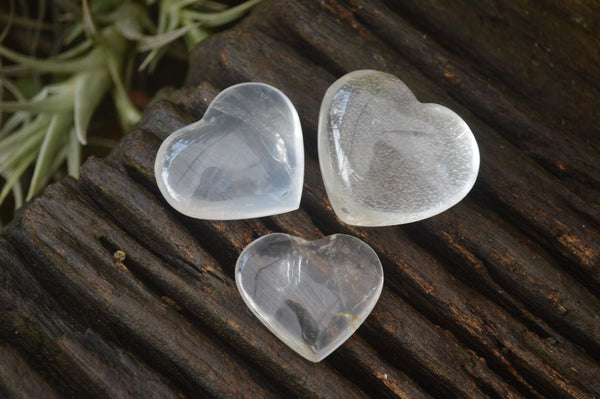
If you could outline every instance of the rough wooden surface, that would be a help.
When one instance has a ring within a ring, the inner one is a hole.
[[[580,398],[600,397],[600,135],[600,6],[596,1],[420,0],[264,0],[240,26],[205,41],[192,54],[186,88],[164,90],[146,110],[143,119],[106,160],[89,159],[78,182],[68,179],[55,184],[24,209],[0,237],[0,396],[8,398],[49,398],[344,397],[535,397]],[[468,198],[442,215],[402,227],[360,228],[343,224],[334,216],[324,191],[316,157],[316,125],[321,98],[328,86],[342,74],[360,68],[384,70],[399,76],[422,101],[437,102],[452,108],[469,123],[480,145],[482,162],[479,179]],[[198,221],[177,214],[161,199],[153,175],[154,156],[161,140],[177,128],[200,118],[212,99],[221,89],[242,81],[262,81],[282,89],[296,106],[303,122],[307,161],[301,209],[281,216],[232,222]],[[285,232],[309,238],[340,232],[356,235],[370,244],[383,260],[386,282],[380,301],[359,332],[321,364],[303,361],[264,328],[244,305],[235,288],[232,271],[239,252],[252,240],[270,232]],[[113,255],[118,249],[127,255],[123,261]]]

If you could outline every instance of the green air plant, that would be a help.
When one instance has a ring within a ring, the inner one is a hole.
[[[93,0],[79,4],[72,0],[57,1],[66,16],[73,16],[66,31],[64,50],[56,56],[43,60],[25,56],[0,44],[0,56],[36,76],[49,76],[51,82],[27,100],[16,84],[0,68],[0,87],[3,93],[11,93],[12,101],[0,101],[0,113],[10,113],[10,117],[3,117],[0,129],[0,174],[5,181],[0,190],[0,205],[12,191],[17,208],[23,204],[22,175],[33,166],[33,171],[24,200],[28,200],[42,189],[66,163],[68,175],[78,178],[81,161],[81,147],[87,143],[87,129],[95,110],[106,95],[111,92],[117,114],[123,128],[127,129],[139,120],[140,113],[129,99],[125,83],[129,80],[127,65],[133,65],[135,53],[146,53],[138,68],[154,71],[160,59],[177,39],[183,38],[188,49],[211,34],[210,30],[238,19],[261,0],[250,0],[232,7],[216,1],[190,0],[158,0],[146,2],[139,0]],[[159,15],[155,24],[151,15]]]

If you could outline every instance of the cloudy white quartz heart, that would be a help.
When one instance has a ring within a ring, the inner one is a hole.
[[[171,206],[183,214],[200,219],[229,220],[261,217],[282,213],[298,209],[302,191],[304,168],[304,156],[301,126],[294,106],[282,92],[271,86],[260,83],[242,83],[228,88],[220,93],[211,104],[201,120],[176,131],[164,141],[158,151],[155,163],[155,175],[160,191]]]
[[[479,153],[477,144],[469,126],[455,113],[442,105],[419,103],[407,85],[393,75],[371,70],[362,70],[350,73],[337,80],[326,92],[320,109],[318,140],[318,152],[325,188],[334,211],[341,220],[348,224],[364,226],[382,226],[414,222],[437,214],[453,206],[466,196],[474,184],[479,170]]]
[[[244,301],[265,326],[290,347],[306,359],[317,362],[325,358],[351,336],[373,309],[381,293],[383,284],[383,273],[381,264],[374,250],[358,238],[338,233],[312,242],[286,234],[274,233],[262,237],[249,244],[239,256],[235,271],[236,283]]]

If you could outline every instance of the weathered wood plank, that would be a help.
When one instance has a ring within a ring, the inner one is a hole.
[[[297,395],[316,397],[329,397],[343,389],[344,396],[350,397],[353,389],[323,364],[314,365],[298,359],[296,355],[270,334],[265,341],[265,329],[257,323],[254,317],[244,306],[232,283],[233,262],[229,261],[226,270],[212,269],[211,273],[216,279],[210,288],[202,288],[205,293],[192,295],[192,287],[180,280],[174,281],[164,276],[164,271],[153,273],[153,283],[171,292],[170,297],[203,320],[210,320],[210,326],[221,336],[231,341],[242,352],[250,357],[258,367],[265,368],[271,377],[279,380],[284,384],[294,381],[291,388]],[[83,176],[84,184],[104,208],[115,215],[120,215],[121,204],[114,201],[119,198],[128,199],[105,189],[110,181],[127,179],[99,163],[88,163],[88,168]],[[224,223],[219,221],[212,228],[222,230],[221,225],[237,224],[241,240],[229,235],[231,243],[229,247],[235,248],[235,254],[258,234],[265,234],[269,232],[264,226],[259,232],[256,227],[243,222]],[[410,384],[410,380],[380,360],[376,361],[376,355],[371,355],[373,360],[369,366],[374,370],[379,370],[382,375],[388,370],[389,375],[398,377],[406,384]],[[159,214],[144,212],[147,216],[155,215],[150,222],[157,225],[169,226]],[[176,232],[172,228],[170,236],[185,237],[185,231],[181,225]],[[367,354],[370,350],[356,340],[355,348]],[[232,256],[223,254],[223,247],[215,251],[219,257],[223,257],[229,260]],[[177,251],[180,245],[170,243],[171,249],[166,253]],[[190,241],[184,248],[197,244]],[[143,242],[152,243],[152,239],[142,239]],[[298,376],[304,376],[305,381],[299,380]],[[206,246],[206,241],[200,237],[201,242]],[[418,388],[413,387],[414,393],[418,392]],[[133,198],[130,191],[127,197]],[[218,283],[226,287],[217,287]],[[206,300],[210,293],[211,300]],[[245,311],[240,314],[241,309]]]
[[[319,9],[313,2],[299,2],[291,0],[277,3],[278,7],[269,8],[273,15],[270,19],[263,16],[256,24],[260,27],[266,25],[268,30],[276,24],[280,36],[291,43],[308,43],[312,50],[311,56],[321,64],[330,65],[330,72],[345,72],[366,67],[389,71],[405,80],[421,100],[438,102],[449,106],[468,121],[480,142],[482,154],[482,163],[480,181],[485,181],[483,187],[493,191],[493,198],[502,201],[509,211],[522,217],[524,225],[535,223],[531,228],[537,234],[544,232],[550,248],[561,248],[560,254],[566,256],[568,260],[585,269],[583,280],[598,282],[596,263],[600,262],[599,232],[594,228],[580,234],[574,233],[587,222],[578,215],[583,214],[600,226],[600,203],[595,203],[591,206],[578,198],[533,162],[526,162],[517,148],[501,138],[494,128],[483,123],[470,110],[455,102],[416,69],[369,34],[360,29],[358,22],[342,7],[333,7],[332,11],[321,10],[321,22],[312,17]],[[245,42],[238,37],[235,42],[219,43],[224,49],[209,49],[208,52],[221,53],[226,58],[237,57],[240,61],[274,42],[266,38],[254,37],[246,46],[253,46],[252,51],[242,47]],[[597,161],[600,157],[596,152],[585,152],[582,146],[575,148],[561,141],[553,143],[545,142],[543,146],[560,149],[569,158],[586,160],[587,166],[581,166],[591,177],[598,174]],[[297,55],[282,47],[277,50],[277,64],[288,65],[288,71],[302,62]],[[208,71],[209,76],[221,77],[212,69],[216,64],[198,65],[193,71]],[[599,185],[595,184],[587,190],[586,197],[600,199]],[[240,69],[245,79],[262,78],[261,73]],[[316,114],[308,124],[311,132],[316,132]],[[335,78],[330,74],[323,74],[323,79],[332,82]],[[323,19],[333,21],[337,18],[344,24],[324,23]],[[295,89],[293,80],[285,83],[293,93]],[[346,45],[345,37],[353,37],[353,46]],[[555,225],[554,221],[563,219],[570,221],[562,225]],[[313,103],[319,104],[322,96],[318,94],[313,99]],[[527,173],[518,173],[514,168],[528,168]],[[581,183],[586,184],[598,180],[585,178]],[[487,101],[488,96],[478,96],[478,102]],[[319,69],[313,69],[313,76],[321,76]],[[565,209],[564,201],[577,210]],[[233,64],[229,68],[246,68],[241,65]],[[263,79],[277,79],[273,74]],[[189,77],[192,83],[195,76],[192,72]],[[519,115],[512,115],[515,120]],[[303,68],[309,67],[304,63]]]
[[[595,216],[597,212],[587,206],[553,177],[532,161],[527,159],[513,146],[463,108],[440,94],[439,103],[450,104],[468,120],[480,142],[482,161],[479,182],[474,191],[483,193],[482,204],[496,203],[495,208],[509,218],[515,219],[520,229],[524,229],[555,255],[563,258],[567,270],[574,273],[582,281],[598,290],[600,286],[600,270],[596,266],[600,260],[600,234],[594,224],[581,214]],[[293,80],[285,81],[285,70],[293,70],[300,65],[313,76],[313,81],[334,80],[330,74],[322,74],[321,70],[284,47],[278,47],[277,55],[271,57],[281,70],[277,75],[273,70],[263,77],[259,69],[247,70],[246,66],[252,63],[247,59],[276,46],[273,39],[240,29],[240,32],[215,38],[199,48],[194,59],[206,59],[212,56],[216,59],[238,59],[238,63],[228,65],[216,61],[195,65],[192,59],[192,67],[197,76],[214,76],[213,84],[219,85],[231,77],[234,82],[257,79],[276,84],[287,92],[292,93],[303,92],[300,100],[307,109],[318,109],[322,95],[314,90],[306,91],[303,86],[296,86]],[[411,85],[418,94],[429,90],[429,97],[438,90],[421,77]],[[352,68],[360,68],[363,57],[355,58],[351,52],[344,52],[346,63]],[[309,138],[314,137],[317,113],[309,120],[304,120]],[[383,68],[393,62],[380,57],[370,63]],[[224,69],[236,69],[227,76],[220,71]],[[189,83],[195,83],[195,74],[190,74]],[[312,102],[307,96],[312,94]]]
[[[591,216],[597,221],[597,212],[588,206],[567,190],[551,176],[533,162],[525,160],[516,147],[512,146],[458,105],[454,105],[454,109],[459,111],[470,123],[480,141],[482,160],[478,189],[483,190],[486,198],[481,200],[488,204],[490,200],[500,202],[496,207],[511,218],[520,218],[520,228],[526,229],[545,246],[569,263],[568,269],[574,269],[581,280],[596,287],[600,287],[600,276],[595,266],[600,258],[600,232],[580,214]],[[252,37],[247,44],[239,37],[222,37],[214,41],[214,48],[209,44],[199,50],[209,53],[220,52],[224,59],[249,57],[253,54],[262,52],[263,47],[272,47],[272,40],[251,33]],[[278,65],[287,65],[291,70],[300,63],[297,55],[279,48],[277,61]],[[217,64],[204,64],[194,69],[217,79],[224,79],[215,71],[224,67]],[[261,79],[260,71],[244,71],[246,61],[228,67],[241,68],[237,73],[244,74],[242,80]],[[411,85],[417,93],[429,90],[429,96],[437,89],[420,79]],[[353,53],[347,52],[345,56],[346,63],[360,69],[363,57],[353,59]],[[287,82],[282,86],[292,93],[299,89],[291,82]],[[318,108],[321,96],[314,94],[312,109]],[[384,60],[382,62],[374,61],[371,63],[383,68],[393,62]],[[271,75],[263,77],[267,81],[283,79]],[[316,117],[306,123],[310,127],[316,125]],[[440,102],[447,104],[452,102],[440,95]],[[198,59],[205,59],[209,54],[198,54]],[[319,71],[315,69],[312,74],[319,77]],[[314,134],[314,130],[309,129],[308,134]],[[569,203],[569,207],[564,207],[565,201]],[[255,46],[250,51],[246,46]],[[306,105],[306,91],[303,100]],[[525,167],[528,173],[522,173]],[[577,212],[569,208],[576,207]]]
[[[532,119],[531,114],[536,111],[525,101],[520,100],[493,85],[474,70],[470,63],[446,50],[399,15],[394,13],[381,2],[376,1],[351,0],[350,6],[357,19],[385,41],[438,85],[445,88],[450,95],[467,107],[485,122],[495,127],[500,134],[554,174],[595,206],[597,210],[600,206],[600,196],[594,187],[600,185],[600,177],[596,166],[600,154],[584,141],[573,136],[561,134],[562,129],[546,126],[543,117]]]
[[[320,210],[311,209],[311,213],[320,216],[319,218],[325,226],[336,225],[335,219],[327,205],[324,192],[322,188],[318,188],[318,182],[319,176],[315,169],[313,161],[309,160],[309,164],[307,168],[305,188],[307,193],[317,198],[315,202],[319,205]],[[491,333],[494,337],[493,342],[505,342],[502,347],[492,350],[499,354],[508,346],[516,346],[516,343],[520,341],[519,337],[522,329],[517,322],[506,318],[506,316],[500,316],[499,320],[505,319],[501,322],[495,321],[500,325],[507,324],[514,329],[515,333],[509,333],[511,327],[507,331],[506,327],[501,331],[496,331],[492,328],[487,327],[482,330],[482,326],[491,323],[491,319],[483,322],[480,327],[476,327],[479,332],[472,335],[478,335],[485,334],[480,331],[489,330],[487,334]],[[549,350],[552,345],[556,345],[557,340],[564,342],[560,335],[553,333],[555,338],[551,340],[545,341],[539,338],[533,338],[530,345],[532,345],[530,349],[533,352],[522,352],[517,354],[524,363],[529,356],[528,362],[538,362],[532,357],[535,352],[540,351],[536,348],[543,348],[542,350]],[[298,224],[297,216],[287,216],[294,219],[294,222],[287,224],[287,229],[285,224],[276,221],[286,217],[284,216],[274,217],[273,224],[277,226],[279,231],[285,231],[307,237],[311,237],[311,231],[298,231],[298,228],[289,228],[293,224]],[[464,307],[461,307],[463,303],[473,303],[474,299],[456,299],[454,305],[449,306],[449,302],[442,306],[438,306],[441,308],[455,307],[459,306],[455,314],[469,314],[471,311]],[[134,167],[139,170],[135,175],[145,175],[147,179],[153,179],[151,172],[152,165],[148,159],[145,165],[139,163]],[[556,354],[557,358],[549,357],[546,366],[557,363],[560,365],[561,360],[564,355],[564,350],[561,354],[561,350],[556,351],[553,349]],[[577,365],[578,369],[587,369],[590,363],[583,355],[580,355],[579,365]],[[357,231],[340,225],[337,228],[341,231],[347,231],[356,235],[360,234],[364,237],[366,233],[358,233]],[[428,274],[432,276],[439,276],[444,274],[439,268],[435,270],[429,270]],[[405,252],[408,243],[397,244],[391,243],[390,247],[402,248]],[[573,365],[568,362],[562,366],[561,370],[567,374],[571,373],[568,368]],[[458,289],[449,287],[450,292],[465,292],[464,288]],[[412,263],[417,264],[422,268],[425,262],[416,260]],[[510,339],[506,341],[505,335],[510,336],[512,334],[514,342],[510,344]],[[593,380],[599,376],[589,375],[585,380]],[[461,319],[455,323],[461,325],[469,324]],[[567,344],[565,345],[569,351],[578,351]],[[387,252],[385,250],[372,243],[377,248],[383,253]],[[384,240],[372,239],[368,242],[380,242]],[[439,292],[433,295],[438,301],[440,296]],[[552,380],[551,374],[546,374],[546,378]],[[390,232],[385,233],[389,242]],[[581,392],[573,391],[578,395],[584,395]],[[498,317],[498,309],[493,313]],[[595,300],[595,298],[590,296],[591,300]],[[597,389],[592,385],[592,390]],[[326,215],[320,213],[325,211]],[[163,133],[157,132],[160,136]],[[542,365],[544,363],[539,363],[538,366]],[[240,245],[240,250],[244,246]],[[172,111],[176,114],[178,111]],[[318,191],[319,195],[314,193]],[[141,171],[145,168],[145,172]],[[395,263],[399,262],[395,259]],[[394,273],[392,271],[392,279]],[[543,384],[547,384],[546,380]],[[484,314],[487,312],[480,312]],[[157,114],[156,112],[151,114]]]
[[[536,389],[543,390],[553,384],[559,392],[563,390],[562,383],[556,373],[564,375],[563,380],[572,378],[583,383],[582,388],[589,392],[597,392],[600,388],[597,383],[600,373],[593,360],[568,343],[556,345],[564,340],[556,332],[554,340],[546,340],[527,328],[490,301],[463,285],[447,272],[445,265],[421,249],[397,228],[363,229],[342,224],[336,219],[327,205],[324,191],[315,184],[307,192],[307,205],[312,215],[317,215],[326,232],[341,231],[360,237],[368,243],[395,267],[385,268],[388,285],[421,311],[463,339],[483,354],[489,363],[518,379],[520,374],[526,371],[533,371],[541,384]],[[305,180],[314,182],[319,180],[316,165],[308,163]],[[575,389],[574,396],[585,395]],[[523,341],[524,334],[528,338]],[[526,384],[525,379],[520,382]]]
[[[92,160],[87,162],[82,172],[82,183],[86,192],[130,234],[172,266],[184,265],[171,270],[158,259],[143,262],[137,261],[137,274],[151,285],[156,287],[181,307],[199,319],[221,337],[231,343],[238,351],[280,384],[288,386],[296,395],[316,397],[331,397],[338,389],[343,389],[347,397],[361,397],[360,391],[340,377],[324,364],[314,365],[298,359],[294,352],[266,331],[245,306],[233,283],[233,270],[236,254],[256,236],[268,233],[266,228],[257,223],[235,222],[206,222],[212,224],[202,228],[202,234],[191,234],[183,224],[173,218],[173,212],[165,207],[165,203],[142,188],[133,188],[137,185],[128,178],[100,161]],[[214,240],[207,239],[209,233],[228,234],[230,241],[234,237],[233,230],[237,230],[239,242],[234,245],[224,246],[221,239],[216,248],[211,245]],[[229,248],[235,255],[226,255],[227,263],[220,264],[198,245],[209,248],[219,256]],[[152,176],[153,162],[145,165],[147,175]],[[147,258],[151,255],[140,253],[132,256]]]
[[[369,320],[378,318],[377,309],[389,302],[387,306],[396,309],[396,313],[393,318],[397,321],[390,324],[382,324],[383,334],[388,337],[397,337],[388,342],[402,352],[410,351],[416,362],[425,362],[426,366],[422,364],[418,367],[424,369],[446,386],[435,388],[438,394],[453,395],[459,394],[477,398],[481,393],[478,387],[479,381],[485,381],[498,392],[500,396],[517,396],[485,367],[476,369],[473,376],[463,371],[461,364],[472,364],[480,361],[470,353],[465,353],[459,356],[451,355],[447,348],[443,351],[435,350],[441,347],[459,349],[460,345],[454,339],[439,333],[438,329],[424,321],[422,317],[405,305],[398,308],[393,296],[385,296],[388,300],[382,299]],[[295,215],[285,215],[273,217],[266,223],[277,227],[277,230],[312,238],[320,237],[321,233],[312,225],[307,216],[300,213]],[[229,234],[220,238],[221,242],[232,242],[225,247],[233,248],[237,255],[253,238],[253,234],[258,229],[253,226],[245,227],[243,222],[210,222],[214,227],[206,226],[212,234],[219,235],[224,230],[220,225],[225,224],[239,232],[238,236]],[[148,162],[135,164],[129,159],[129,167],[137,169],[136,175],[140,176],[145,175],[149,179],[154,179],[151,173],[152,163]],[[406,342],[412,341],[415,335],[429,338],[407,346]],[[402,324],[412,326],[406,333],[398,326]],[[230,257],[223,257],[231,266],[235,260]],[[412,334],[403,339],[401,334]],[[406,370],[407,373],[414,373],[414,370]],[[365,347],[362,351],[369,351]],[[261,232],[266,234],[269,230]]]
[[[597,54],[584,54],[596,50],[598,8],[590,2],[539,2],[487,0],[478,4],[462,1],[265,0],[242,25],[206,41],[192,53],[187,88],[163,90],[146,109],[143,119],[106,160],[90,159],[84,166],[80,183],[69,180],[56,184],[24,209],[0,239],[0,392],[9,397],[179,397],[538,397],[583,398],[600,396],[600,196],[597,134]],[[341,223],[334,215],[324,192],[316,155],[316,124],[321,98],[330,83],[345,72],[363,67],[384,70],[401,77],[422,101],[439,102],[455,110],[470,124],[481,146],[481,174],[469,199],[439,216],[403,227],[359,228]],[[248,80],[265,81],[283,90],[297,107],[303,124],[307,162],[301,210],[263,219],[227,222],[192,220],[173,211],[161,197],[153,176],[154,157],[161,140],[176,129],[200,118],[215,95],[229,85]],[[298,357],[256,320],[238,295],[233,276],[237,255],[252,240],[275,230],[310,238],[342,232],[358,236],[370,244],[383,260],[386,282],[380,302],[357,334],[321,364],[311,364]],[[123,261],[112,256],[117,249],[126,253]],[[574,48],[561,47],[572,37]],[[21,382],[32,386],[18,390]]]
[[[600,35],[600,5],[597,1],[591,0],[577,0],[568,2],[564,2],[560,0],[542,0],[540,1],[548,11],[552,12],[559,18],[565,20],[578,29],[587,33],[593,38],[599,39]]]
[[[478,270],[486,274],[483,280],[491,279],[497,282],[499,289],[524,302],[529,310],[545,320],[591,352],[600,357],[600,306],[600,300],[589,292],[584,286],[562,271],[555,261],[518,231],[488,212],[486,218],[474,203],[466,202],[433,219],[426,221],[410,229],[423,235],[420,241],[445,253],[446,259],[454,259],[457,267],[468,269],[471,276],[477,276]],[[489,232],[484,236],[471,233],[479,229]]]
[[[13,348],[1,344],[0,349],[0,396],[7,399],[36,399],[42,397],[50,399],[58,399],[59,397],[43,378],[39,376],[21,356],[19,352]]]
[[[239,48],[247,43],[239,44],[244,33],[240,33],[235,39],[229,40],[229,38],[220,38],[221,40],[214,44],[214,48],[208,49],[206,54],[213,53],[223,54],[219,58],[228,60],[232,59],[243,60],[245,55],[245,49]],[[215,70],[220,67],[231,68],[236,68],[237,72],[232,74],[233,77],[236,73],[243,75],[243,79],[261,79],[277,81],[278,78],[271,75],[263,77],[259,72],[251,71],[244,69],[245,67],[244,62],[240,62],[241,65],[229,64],[226,65],[217,63],[201,68],[195,69],[195,72],[203,73],[208,76],[214,76],[214,83],[218,84],[223,82],[222,75],[216,75]],[[496,163],[500,163],[501,166],[507,165],[518,165],[523,166],[523,164],[528,165],[534,173],[535,178],[539,179],[541,177],[545,181],[554,179],[546,174],[531,162],[524,162],[519,155],[517,150],[515,150],[515,155],[507,162],[502,160],[506,158],[505,154],[501,155],[499,154],[487,161],[491,164]],[[499,167],[493,169],[493,172],[489,172],[485,181],[492,182],[497,179],[498,175],[508,175],[515,176],[519,179],[523,179],[524,176],[513,170],[503,172]],[[257,35],[253,32],[247,34],[252,35],[252,40],[248,40],[250,45],[257,45],[249,53],[261,53],[263,44],[266,48],[267,44],[262,43],[270,43],[268,38],[264,38],[257,39]],[[527,211],[535,211],[538,213],[533,216],[529,216],[530,219],[536,219],[536,226],[533,228],[537,231],[540,225],[537,221],[540,212],[539,207],[547,209],[547,205],[537,200]],[[563,200],[557,199],[554,213],[555,218],[547,218],[550,224],[550,220],[554,221],[561,218],[565,220]],[[535,179],[531,179],[532,184],[526,181],[519,182],[521,189],[520,189],[529,199],[533,199],[536,197],[532,195],[531,190],[532,185],[536,188]],[[294,54],[277,54],[277,64],[284,64],[288,58],[294,58]],[[593,265],[595,264],[597,258],[593,257],[592,259],[588,259],[588,263],[590,274],[593,278],[596,269]],[[352,65],[354,59],[350,53],[355,51],[352,47],[351,51],[344,52],[345,56],[343,61]],[[543,189],[545,185],[544,196],[547,194],[553,195],[549,191],[550,187],[556,188],[557,184],[539,185],[536,186]],[[506,144],[500,139],[496,139],[498,144],[488,146],[492,149],[495,147],[502,147]],[[298,59],[288,62],[289,69],[293,69],[292,66],[301,63]],[[296,91],[293,84],[286,84],[287,91],[294,93]],[[595,248],[594,240],[589,241],[591,242],[586,243],[585,248]],[[332,36],[323,34],[321,35],[316,35],[317,38],[327,38]],[[572,225],[575,230],[580,230],[577,222]],[[564,372],[569,373],[569,368],[566,364],[563,368]],[[298,29],[295,33],[310,31],[307,29]],[[559,313],[555,313],[555,320],[560,320]],[[360,60],[366,58],[362,54],[356,62],[360,62]],[[278,52],[285,51],[285,48],[279,47]],[[314,101],[317,105],[320,99],[318,96]],[[289,24],[284,24],[288,28],[291,26],[293,30],[293,25]],[[573,218],[579,218],[576,214],[572,213]],[[323,43],[321,51],[326,51]],[[192,74],[191,76],[191,82],[195,82]],[[593,327],[586,331],[590,332],[594,330]],[[527,216],[525,212],[521,211],[523,216]],[[577,263],[582,260],[585,261],[585,259],[577,259]],[[314,127],[314,119],[313,122],[309,124]],[[482,127],[482,129],[491,130],[486,127]],[[328,24],[322,24],[327,27],[331,25]],[[315,43],[311,43],[311,46],[315,47]],[[520,201],[519,207],[524,204]],[[555,228],[549,226],[545,229]],[[485,140],[487,140],[489,136],[485,136]],[[596,343],[592,341],[592,345],[596,345]],[[551,378],[552,373],[547,375]],[[591,299],[593,303],[597,300]],[[492,195],[496,198],[495,192]],[[496,191],[501,191],[497,187]],[[363,50],[367,52],[372,50]],[[492,131],[490,135],[494,136]],[[586,328],[581,325],[580,328]],[[590,320],[595,321],[592,317]],[[335,43],[335,39],[331,42]],[[202,57],[200,58],[204,59],[207,57]],[[523,200],[522,196],[519,200]],[[594,309],[595,304],[591,309]],[[316,70],[314,74],[318,73]],[[522,201],[526,203],[529,201]],[[365,46],[359,46],[362,48]],[[553,247],[555,245],[549,245]],[[215,68],[214,70],[210,68]],[[583,219],[578,220],[583,221]],[[572,252],[577,252],[576,250]],[[512,195],[513,193],[508,194]]]
[[[489,9],[491,16],[482,15],[477,6],[459,1],[404,1],[390,0],[394,7],[409,16],[412,21],[445,45],[478,67],[482,74],[499,85],[506,85],[513,93],[526,99],[539,113],[540,117],[565,130],[588,140],[598,148],[597,127],[592,121],[598,118],[600,107],[599,88],[562,63],[555,55],[555,51],[575,45],[571,43],[574,33],[565,31],[561,28],[534,32],[533,25],[546,18],[539,13],[531,12],[527,20],[527,27],[518,30],[519,21],[505,14],[501,15]],[[596,44],[590,43],[592,38],[583,42],[589,43],[593,55],[589,56],[589,50],[581,49],[581,53],[587,68],[585,75],[598,82],[598,75],[593,72],[597,67],[592,58],[598,57]],[[546,37],[558,39],[561,44],[554,50],[540,46],[538,42]],[[573,62],[573,58],[567,59],[563,57],[562,61]],[[528,8],[536,9],[533,2]],[[511,2],[503,2],[508,8]],[[523,35],[529,29],[531,34]]]
[[[8,232],[8,236],[19,243],[21,252],[26,254],[26,261],[40,265],[53,265],[46,268],[39,267],[32,269],[38,279],[46,281],[54,294],[62,300],[62,305],[79,318],[113,339],[128,343],[138,353],[184,387],[192,396],[203,395],[246,397],[272,397],[272,393],[248,369],[236,356],[226,351],[216,342],[163,302],[162,296],[146,288],[128,269],[135,267],[135,255],[128,261],[118,263],[113,257],[114,252],[122,248],[131,254],[142,250],[140,246],[89,205],[72,184],[62,183],[51,187],[42,198],[24,210]]]
[[[516,38],[525,38],[533,41],[534,47],[538,47],[551,55],[550,68],[554,68],[554,63],[562,64],[567,70],[561,71],[561,75],[565,76],[567,72],[573,71],[589,84],[599,87],[600,81],[600,36],[593,37],[567,23],[564,17],[558,17],[536,2],[521,0],[506,2],[494,0],[479,1],[475,8],[480,18],[502,22],[498,24],[502,29],[507,24]],[[465,1],[459,1],[460,7],[468,7],[473,5]],[[595,18],[600,17],[600,13],[596,4]],[[595,12],[590,10],[592,20]],[[553,34],[558,31],[563,33],[559,35]]]
[[[14,257],[14,248],[6,247],[4,241],[0,241],[0,256],[4,266],[0,271],[0,321],[0,330],[5,341],[27,357],[30,365],[34,365],[45,375],[52,378],[47,381],[58,391],[67,397],[112,397],[133,398],[137,397],[158,398],[176,398],[180,393],[168,384],[162,376],[147,367],[135,356],[75,321],[36,280],[28,267],[43,268],[48,264],[36,260],[24,263]],[[7,381],[2,380],[2,386],[10,391],[9,396],[27,395],[28,391],[36,398],[55,396],[54,389],[50,389],[44,381],[17,381],[12,378],[38,373],[26,366],[24,359],[19,359],[6,348],[8,359],[15,358],[17,362],[11,365],[20,369],[18,374],[7,372],[1,374]]]

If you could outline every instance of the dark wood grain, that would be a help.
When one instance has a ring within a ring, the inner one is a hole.
[[[593,187],[600,184],[600,177],[595,166],[600,155],[588,142],[572,135],[561,134],[563,127],[550,127],[543,114],[535,118],[530,117],[537,111],[530,106],[528,101],[518,99],[509,91],[494,85],[474,68],[473,64],[446,49],[409,23],[402,16],[395,14],[381,2],[353,0],[349,2],[356,17],[398,52],[420,68],[423,73],[441,87],[445,88],[451,96],[477,114],[481,119],[495,127],[500,134],[571,187],[582,197],[596,206],[596,211],[600,203],[597,192]],[[582,52],[583,57],[588,53]]]
[[[515,12],[516,4],[525,2],[480,2],[475,6],[464,1],[391,1],[394,8],[406,14],[416,24],[457,54],[473,63],[484,76],[514,93],[514,97],[521,97],[537,110],[540,117],[568,131],[591,141],[595,139],[597,128],[592,122],[592,115],[598,116],[599,108],[597,64],[598,39],[586,35],[579,37],[578,33],[569,26],[556,22],[538,10],[533,1],[523,10]],[[568,57],[564,54],[577,52],[577,56]]]
[[[142,120],[106,159],[90,158],[84,165],[79,182],[69,178],[52,186],[23,209],[0,236],[0,396],[9,398],[112,397],[136,398],[271,397],[351,398],[508,397],[599,398],[600,392],[600,176],[598,32],[600,9],[594,1],[468,1],[265,0],[239,25],[201,43],[191,55],[186,88],[164,88],[146,108]],[[464,118],[474,132],[481,150],[481,171],[469,198],[438,216],[405,226],[361,228],[344,224],[333,213],[321,180],[316,147],[318,111],[325,89],[342,74],[359,68],[379,69],[400,76],[421,101],[445,104]],[[177,129],[200,118],[220,90],[245,80],[270,83],[286,93],[300,112],[307,155],[301,209],[282,215],[242,221],[193,220],[172,210],[160,195],[153,174],[154,157],[162,140]],[[234,265],[241,250],[254,239],[272,232],[284,232],[312,239],[335,233],[353,234],[372,246],[383,261],[386,283],[377,306],[357,333],[321,364],[304,361],[260,324],[241,300],[234,283]]]

